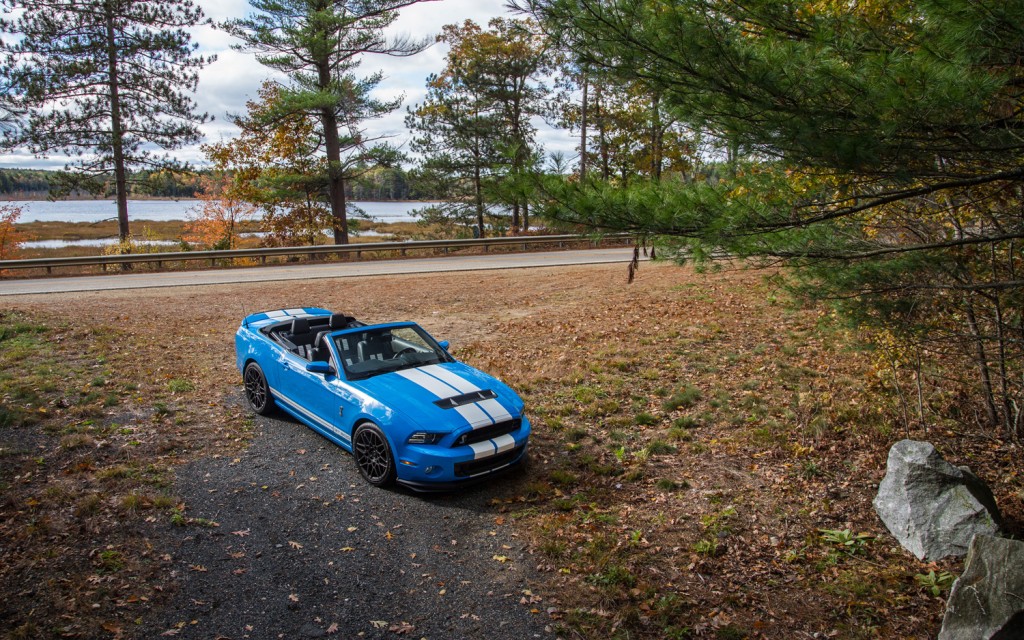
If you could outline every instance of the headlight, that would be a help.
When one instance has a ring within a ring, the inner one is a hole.
[[[441,440],[446,434],[441,433],[421,432],[415,432],[409,436],[407,442],[410,444],[435,444]]]

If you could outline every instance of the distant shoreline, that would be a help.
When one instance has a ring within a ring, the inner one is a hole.
[[[0,202],[58,202],[62,201],[73,202],[116,202],[115,198],[104,198],[81,196],[70,196],[51,200],[45,195],[37,195],[18,197],[14,197],[10,194],[2,194],[0,198]],[[200,197],[182,197],[178,198],[147,196],[130,196],[128,201],[171,202],[184,202],[201,201]],[[436,200],[369,199],[347,200],[351,202],[394,203],[433,203],[438,201]]]

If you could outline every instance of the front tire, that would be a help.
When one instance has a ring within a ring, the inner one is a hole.
[[[274,407],[274,401],[270,394],[265,377],[259,365],[254,362],[249,362],[245,368],[243,375],[245,394],[247,401],[254,412],[260,415],[268,415]]]
[[[396,471],[394,459],[386,438],[383,433],[377,426],[370,423],[364,423],[355,430],[353,437],[353,454],[360,473],[367,482],[378,487],[385,487],[394,484],[396,477]]]

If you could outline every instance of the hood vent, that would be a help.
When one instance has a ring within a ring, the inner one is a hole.
[[[435,401],[433,403],[443,409],[452,409],[461,406],[485,400],[497,398],[497,394],[492,390],[480,390]]]

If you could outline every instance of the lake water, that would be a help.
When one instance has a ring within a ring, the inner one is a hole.
[[[23,209],[18,222],[49,221],[82,222],[95,222],[116,218],[116,203],[112,200],[66,200],[62,201],[16,201],[0,203],[16,205]],[[202,201],[187,199],[177,200],[129,200],[129,221],[149,220],[154,221],[185,220]],[[436,204],[432,202],[352,202],[378,222],[398,222],[415,220],[414,211]]]

